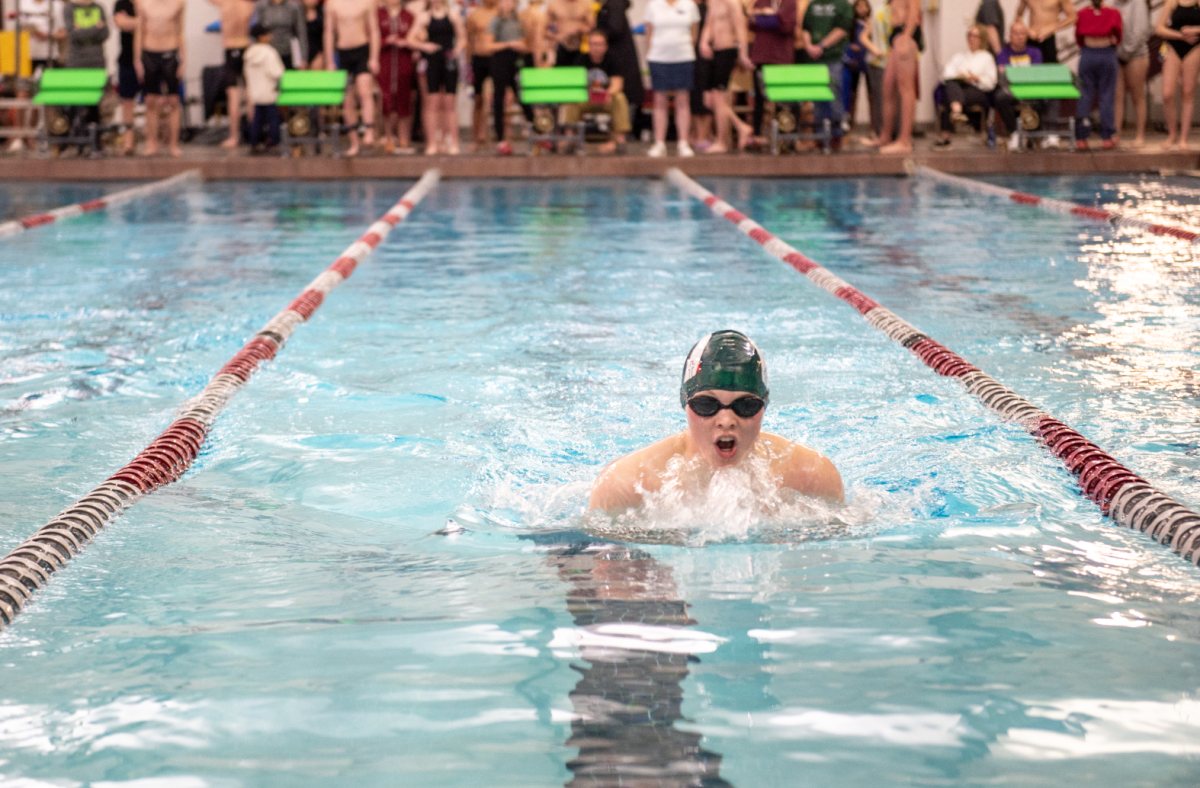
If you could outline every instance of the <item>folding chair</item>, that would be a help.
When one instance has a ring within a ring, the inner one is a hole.
[[[802,64],[798,65],[763,65],[762,70],[762,79],[767,99],[776,104],[776,112],[771,121],[771,132],[770,141],[772,154],[779,154],[779,142],[802,140],[821,140],[824,154],[830,153],[833,136],[830,119],[824,120],[819,130],[813,125],[799,122],[799,107],[790,108],[778,105],[797,105],[803,102],[827,102],[840,100],[830,86],[830,75],[828,66],[821,64]],[[811,132],[798,131],[803,125],[812,128]]]
[[[46,111],[46,117],[39,136],[39,143],[43,145],[89,145],[92,157],[100,155],[99,135],[103,129],[97,121],[85,121],[86,112],[69,112],[72,108],[86,109],[98,107],[107,84],[107,72],[103,69],[45,69],[42,74],[38,92],[31,101],[35,105],[58,108],[55,112]]]
[[[1023,103],[1038,100],[1078,99],[1081,94],[1075,85],[1071,71],[1063,64],[1045,64],[1005,68],[1005,74],[1012,96],[1024,104],[1019,111],[1019,120],[1017,124],[1018,140],[1023,151],[1025,138],[1043,138],[1061,133],[1061,129],[1047,129],[1045,121],[1034,108]],[[1075,119],[1072,115],[1066,121],[1071,149],[1075,150]],[[1036,130],[1039,123],[1043,126],[1041,131]]]
[[[558,114],[559,104],[584,104],[588,102],[587,69],[578,65],[550,68],[521,68],[519,75],[520,100],[523,105],[533,107],[534,119],[528,125],[529,155],[534,156],[540,143],[574,142],[577,155],[585,155],[585,121],[570,125],[559,123]],[[568,128],[574,129],[575,135],[565,134]]]
[[[339,156],[339,135],[344,128],[340,121],[322,121],[321,110],[343,105],[347,83],[347,72],[343,70],[329,71],[310,71],[286,70],[281,79],[278,106],[290,108],[289,114],[281,125],[281,155],[286,157],[294,146],[313,145],[316,153],[320,153],[322,142],[330,141],[333,156]]]

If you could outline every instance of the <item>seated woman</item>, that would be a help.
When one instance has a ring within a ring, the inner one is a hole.
[[[998,78],[995,59],[986,46],[985,32],[979,24],[968,29],[967,40],[969,51],[956,54],[949,60],[943,72],[945,100],[940,115],[941,137],[935,144],[940,147],[949,146],[954,123],[967,121],[964,108],[968,106],[990,104],[990,96],[996,87]]]

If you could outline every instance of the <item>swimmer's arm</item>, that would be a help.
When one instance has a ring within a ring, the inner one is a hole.
[[[771,436],[773,444],[777,440],[787,444],[780,453],[782,462],[776,467],[783,477],[783,486],[797,491],[804,495],[840,503],[844,502],[844,488],[839,472],[830,460],[818,452],[802,445],[791,443],[777,436]]]
[[[643,502],[641,490],[657,490],[660,485],[660,476],[670,459],[682,450],[681,437],[677,435],[659,441],[614,461],[602,471],[594,483],[589,502],[589,509],[600,509],[613,513],[640,506]]]

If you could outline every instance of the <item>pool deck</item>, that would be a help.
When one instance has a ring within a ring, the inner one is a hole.
[[[457,156],[401,156],[369,155],[353,158],[307,155],[301,158],[233,153],[212,146],[188,145],[180,158],[110,157],[91,159],[70,155],[58,158],[27,155],[0,157],[0,169],[8,180],[137,180],[162,178],[199,167],[205,180],[328,180],[388,178],[413,179],[432,166],[440,169],[444,178],[513,178],[656,177],[674,166],[695,177],[777,177],[904,176],[906,159],[950,173],[969,175],[1007,174],[1068,175],[1200,169],[1200,151],[1160,152],[1155,138],[1141,151],[1125,147],[1112,151],[1072,152],[1067,149],[1018,153],[987,149],[972,140],[958,142],[949,150],[934,150],[928,141],[919,140],[911,156],[882,155],[862,146],[829,155],[812,152],[774,156],[762,153],[701,155],[688,159],[669,157],[652,160],[641,153],[645,145],[629,145],[629,155],[588,155],[546,154],[533,157],[468,154]]]

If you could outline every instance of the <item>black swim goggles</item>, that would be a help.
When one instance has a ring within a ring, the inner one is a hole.
[[[699,395],[687,400],[687,405],[697,416],[708,418],[716,415],[720,410],[729,409],[737,416],[741,418],[752,418],[761,412],[766,406],[766,401],[756,396],[743,397],[733,400],[730,404],[724,405],[715,397],[704,395]]]

